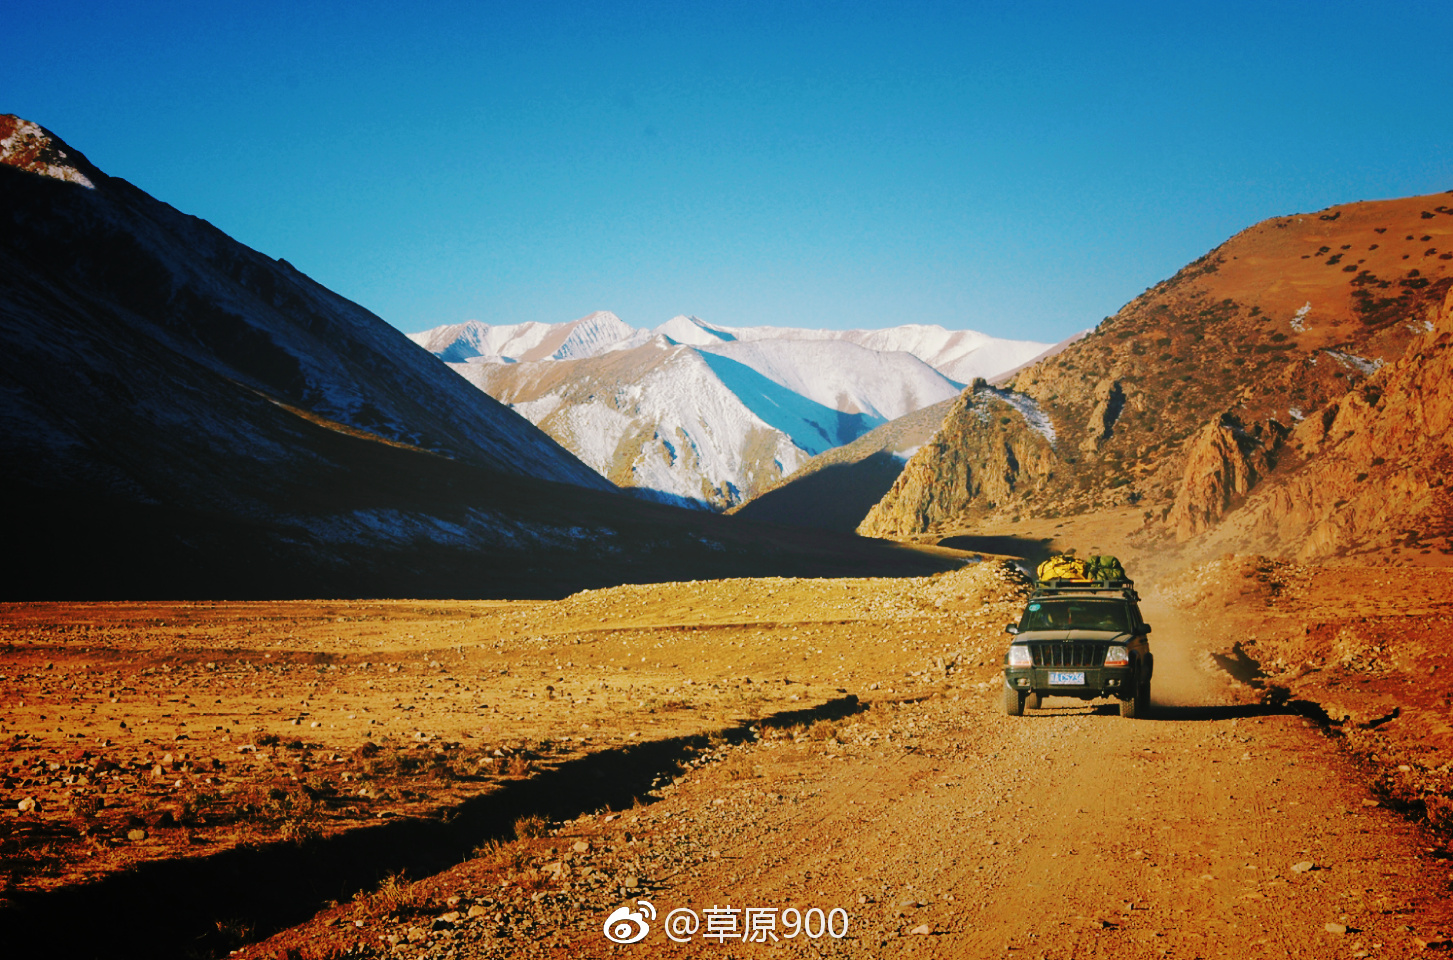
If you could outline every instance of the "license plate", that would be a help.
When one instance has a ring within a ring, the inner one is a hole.
[[[1083,685],[1085,682],[1085,673],[1081,671],[1079,672],[1050,672],[1048,680],[1051,685]]]

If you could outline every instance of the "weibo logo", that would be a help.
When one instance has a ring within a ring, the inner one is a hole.
[[[636,943],[645,938],[650,929],[648,921],[655,919],[657,911],[651,902],[644,900],[637,900],[640,910],[633,910],[628,906],[619,907],[607,917],[604,924],[604,936],[613,942],[620,944]]]

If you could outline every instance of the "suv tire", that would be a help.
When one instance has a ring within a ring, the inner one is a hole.
[[[1037,710],[1042,708],[1043,696],[1037,692],[1031,692],[1026,696],[1025,705],[1027,708]]]
[[[1143,719],[1148,716],[1150,708],[1150,681],[1146,680],[1137,685],[1135,692],[1131,699],[1121,701],[1119,707],[1120,717],[1135,719]]]
[[[1006,715],[1013,716],[1023,716],[1026,697],[1005,683],[1003,697],[1003,702]]]

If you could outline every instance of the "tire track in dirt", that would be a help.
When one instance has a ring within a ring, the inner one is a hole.
[[[778,945],[789,955],[1116,957],[1219,956],[1306,958],[1362,954],[1405,955],[1411,942],[1401,921],[1414,917],[1426,926],[1448,921],[1416,893],[1409,872],[1369,879],[1352,848],[1400,849],[1415,861],[1416,830],[1379,810],[1362,813],[1365,794],[1329,744],[1296,717],[1221,699],[1221,684],[1195,675],[1192,646],[1168,652],[1158,720],[1123,720],[1102,706],[1055,699],[1023,718],[1004,718],[986,701],[934,701],[901,709],[949,728],[894,756],[856,755],[846,762],[807,757],[793,767],[797,784],[815,787],[790,816],[771,820],[771,868],[750,879],[722,871],[702,873],[670,889],[671,903],[754,902],[848,907],[854,919],[851,940]],[[1353,886],[1380,882],[1377,902],[1395,905],[1389,913],[1353,909]],[[699,809],[723,786],[707,771],[680,798]],[[713,956],[762,956],[760,944],[711,944]],[[652,943],[654,956],[698,956],[704,945]],[[768,823],[749,814],[738,819],[739,836],[761,836]],[[766,845],[757,838],[730,850],[749,864]],[[580,955],[601,955],[588,934],[579,940]],[[1309,857],[1318,868],[1298,874],[1291,867]],[[856,722],[882,724],[874,710]],[[1341,935],[1326,928],[1340,923],[1351,929]]]

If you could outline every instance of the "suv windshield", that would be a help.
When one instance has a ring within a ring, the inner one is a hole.
[[[1030,602],[1024,612],[1019,628],[1021,632],[1048,630],[1080,629],[1087,630],[1111,630],[1119,632],[1130,632],[1126,606],[1123,601],[1076,598],[1072,599],[1045,599]]]

